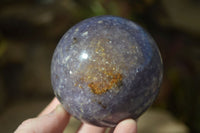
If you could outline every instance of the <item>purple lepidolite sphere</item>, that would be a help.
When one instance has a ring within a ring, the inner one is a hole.
[[[142,28],[133,22],[123,18],[112,16],[100,16],[87,19],[74,26],[66,32],[59,42],[54,53],[51,66],[51,78],[54,91],[56,96],[68,112],[75,117],[85,122],[99,126],[108,127],[112,127],[124,119],[129,118],[136,119],[151,105],[158,93],[163,74],[162,61],[157,45],[148,33]]]

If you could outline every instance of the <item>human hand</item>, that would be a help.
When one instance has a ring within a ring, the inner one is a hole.
[[[69,122],[70,116],[64,109],[60,104],[56,97],[54,98],[50,104],[35,118],[33,118],[26,120],[20,125],[19,126],[14,133],[62,133]],[[130,118],[119,123],[115,128],[110,130],[110,132],[119,133],[137,133],[137,129],[136,122]],[[106,129],[106,128],[99,127],[84,123],[83,123],[77,132],[80,133],[104,133]]]

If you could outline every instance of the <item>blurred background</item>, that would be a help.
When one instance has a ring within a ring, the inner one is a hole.
[[[163,58],[164,66],[164,77],[159,96],[152,106],[138,121],[139,133],[200,133],[200,40],[200,0],[27,0],[1,0],[0,3],[0,132],[5,133],[13,132],[21,122],[25,119],[36,116],[50,101],[54,96],[51,85],[50,76],[50,65],[53,52],[61,36],[73,25],[82,20],[93,16],[109,14],[124,17],[133,20],[142,26],[153,36],[159,47]],[[80,122],[73,120],[69,128],[77,127]]]

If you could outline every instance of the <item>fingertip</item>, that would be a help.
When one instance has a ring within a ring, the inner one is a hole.
[[[69,113],[67,112],[66,111],[61,104],[57,105],[56,107],[52,112],[51,114],[50,112],[50,116],[52,114],[58,117],[59,117],[63,118],[70,117]]]
[[[60,114],[67,113],[61,104],[58,104],[54,110],[51,112],[54,113]]]
[[[60,104],[60,103],[56,97],[53,98],[53,99],[47,106],[38,116],[42,116],[47,114],[53,111],[56,107],[56,106]]]
[[[61,105],[57,105],[57,107],[51,113],[44,115],[31,119],[25,121],[19,126],[15,132],[16,133],[34,132],[41,133],[52,133],[59,132],[59,133],[63,132],[63,131],[68,123],[70,118],[70,116],[64,109]]]
[[[96,126],[90,124],[84,123],[84,125],[83,123],[78,131],[78,133],[104,133],[105,132],[105,128]]]
[[[128,119],[121,121],[116,127],[114,131],[114,133],[125,133],[123,132],[130,133],[137,133],[137,125],[135,120],[131,119]]]
[[[124,120],[118,124],[125,125],[130,125],[135,126],[136,125],[136,121],[132,119],[128,119]]]

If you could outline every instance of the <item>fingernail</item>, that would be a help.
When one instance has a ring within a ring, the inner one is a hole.
[[[50,113],[52,114],[54,114],[57,113],[55,114],[60,113],[58,114],[65,112],[65,111],[61,104],[60,104],[58,105],[57,105],[55,109]]]
[[[127,119],[122,122],[124,124],[136,124],[135,120],[131,119]]]

